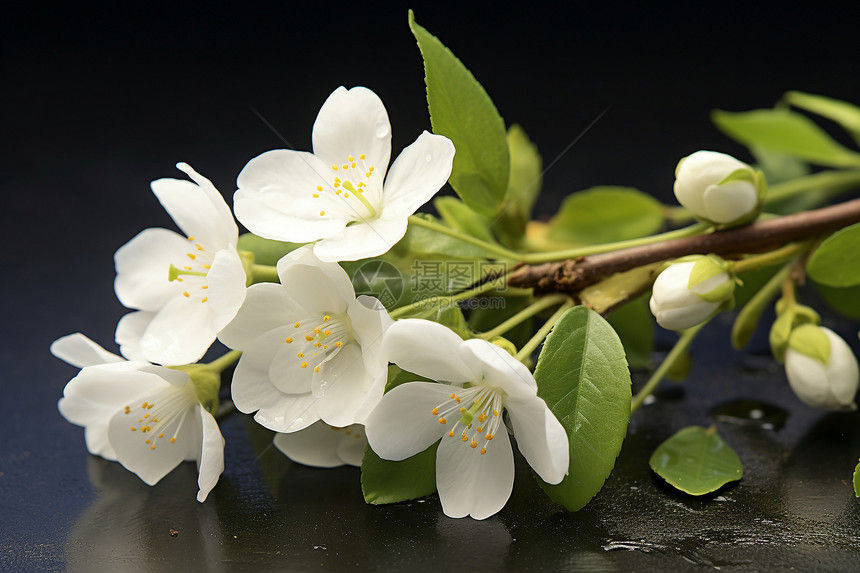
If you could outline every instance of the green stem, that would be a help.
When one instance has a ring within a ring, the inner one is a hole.
[[[238,350],[233,350],[207,364],[208,367],[217,373],[221,373],[228,367],[236,362],[242,354],[242,352]]]
[[[563,303],[570,298],[565,295],[559,294],[544,296],[528,306],[494,328],[479,335],[478,338],[489,340],[505,333],[525,320],[552,306]]]
[[[751,256],[735,262],[730,263],[730,268],[734,274],[738,274],[772,266],[785,262],[808,250],[812,247],[812,241],[793,243],[763,254]]]
[[[505,259],[516,261],[521,260],[522,255],[498,245],[482,240],[430,220],[427,220],[412,214],[409,218],[409,222],[417,226],[423,227],[436,232],[447,235],[469,244],[476,246],[500,256]]]
[[[521,361],[530,356],[534,351],[544,340],[548,335],[554,325],[562,316],[567,310],[575,305],[571,302],[566,302],[551,316],[537,332],[516,354],[516,358]]]
[[[276,266],[253,264],[252,267],[252,284],[263,282],[268,282],[279,283],[279,278]]]
[[[683,331],[679,339],[666,357],[640,391],[632,400],[631,407],[631,414],[637,410],[642,404],[646,397],[652,393],[672,366],[685,352],[701,329],[711,320],[709,319],[700,324]]]
[[[860,184],[860,169],[847,169],[849,170],[825,171],[797,178],[770,186],[767,193],[765,204],[784,199],[814,189],[819,189],[823,191],[835,191],[846,190]]]
[[[420,300],[394,310],[389,313],[391,318],[395,319],[416,309],[420,309],[427,306],[429,302],[443,302],[454,303],[459,301],[468,299],[495,289],[505,284],[507,276],[503,275],[472,289],[453,295],[436,297],[429,299]]]
[[[526,263],[531,264],[567,259],[574,259],[578,257],[602,253],[663,242],[669,240],[705,234],[712,229],[712,225],[701,223],[697,223],[687,227],[641,238],[602,244],[585,246],[553,252],[524,254],[518,255],[520,260]]]

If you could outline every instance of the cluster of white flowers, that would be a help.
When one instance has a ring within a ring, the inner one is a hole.
[[[441,189],[451,172],[455,146],[445,137],[424,132],[387,169],[391,153],[391,130],[386,110],[376,94],[362,87],[336,89],[322,106],[313,128],[313,154],[287,150],[270,151],[251,160],[240,174],[233,204],[237,219],[259,237],[305,244],[277,262],[278,283],[255,282],[252,255],[238,251],[238,229],[228,206],[213,184],[183,163],[178,165],[194,182],[171,179],[154,180],[151,189],[185,236],[163,229],[146,229],[117,251],[115,291],[122,304],[134,310],[120,321],[115,335],[123,357],[109,353],[79,333],[56,340],[51,352],[82,370],[67,384],[58,409],[70,422],[84,426],[88,451],[121,464],[152,485],[185,459],[198,461],[200,502],[216,484],[224,466],[224,442],[215,419],[221,363],[197,364],[216,339],[240,353],[231,388],[234,406],[276,432],[275,446],[295,461],[317,466],[360,465],[367,443],[384,459],[400,460],[419,452],[441,438],[437,456],[437,486],[445,514],[483,519],[499,511],[511,493],[514,471],[506,418],[524,456],[546,483],[559,483],[568,470],[568,440],[563,427],[538,396],[530,370],[500,347],[478,339],[465,341],[442,325],[417,319],[394,322],[376,298],[356,295],[348,275],[338,263],[382,255],[404,236],[409,216]],[[383,396],[390,361],[409,371],[441,383],[405,383]]]

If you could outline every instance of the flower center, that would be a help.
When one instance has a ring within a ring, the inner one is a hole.
[[[195,237],[189,235],[188,240],[194,247],[186,254],[187,260],[182,261],[180,267],[170,263],[167,280],[182,283],[185,288],[182,292],[182,296],[190,300],[197,301],[204,303],[208,301],[207,290],[209,288],[206,278],[210,269],[214,256],[210,253],[200,244],[195,242]]]
[[[485,454],[490,443],[501,425],[503,408],[500,392],[488,386],[480,385],[450,393],[449,399],[431,410],[431,415],[438,418],[438,422],[448,427],[447,437],[455,439],[481,454]]]
[[[355,221],[364,221],[376,219],[379,215],[378,209],[373,205],[378,203],[379,196],[378,187],[375,183],[378,178],[374,178],[375,167],[367,163],[365,154],[359,154],[357,159],[353,155],[349,155],[344,163],[331,165],[333,178],[328,188],[318,184],[312,193],[312,197],[320,199],[323,203],[319,215],[322,217],[326,216],[325,204],[338,211],[345,212]]]
[[[137,407],[126,405],[123,412],[132,420],[136,419],[129,428],[131,432],[139,432],[146,445],[152,450],[156,450],[156,444],[160,441],[175,444],[183,426],[186,416],[191,412],[191,408],[196,401],[192,384],[188,384],[184,387],[172,387],[164,392],[159,398],[157,402],[144,401]]]
[[[285,344],[295,344],[297,351],[296,356],[301,368],[311,367],[317,373],[321,372],[325,362],[336,355],[345,346],[355,341],[351,326],[351,322],[347,316],[333,313],[327,313],[322,316],[320,320],[309,319],[296,321],[293,325],[295,333],[285,339]]]

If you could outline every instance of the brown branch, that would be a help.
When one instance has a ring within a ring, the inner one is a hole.
[[[645,265],[692,254],[717,254],[728,258],[737,257],[743,254],[767,251],[795,240],[819,236],[860,221],[860,198],[828,207],[776,218],[758,221],[748,226],[696,236],[677,239],[600,254],[592,255],[561,261],[523,266],[510,275],[508,284],[515,287],[532,288],[539,292],[576,292],[611,275]]]

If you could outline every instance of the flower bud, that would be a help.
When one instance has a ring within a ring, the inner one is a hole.
[[[766,189],[764,178],[761,172],[727,154],[710,151],[697,151],[679,162],[675,172],[676,176],[674,192],[680,204],[687,208],[698,218],[711,223],[727,226],[745,224],[755,219],[758,215]]]
[[[661,272],[654,283],[650,305],[651,312],[662,327],[672,330],[683,330],[701,323],[710,317],[732,298],[735,282],[728,272],[727,263],[718,257],[697,255],[680,259]]]
[[[860,374],[857,361],[848,344],[840,337],[829,329],[811,324],[806,324],[792,330],[785,356],[786,374],[791,388],[802,401],[814,407],[830,410],[855,410],[854,397],[857,391]]]

